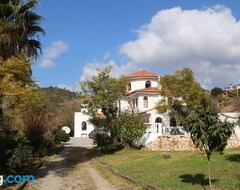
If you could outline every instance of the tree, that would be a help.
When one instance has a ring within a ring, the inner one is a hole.
[[[193,72],[189,68],[185,68],[182,70],[178,70],[172,75],[168,75],[161,77],[160,82],[161,89],[160,94],[169,100],[167,104],[165,99],[160,101],[157,106],[158,112],[163,113],[167,111],[170,111],[170,114],[178,118],[183,125],[186,118],[192,109],[199,107],[206,107],[210,104],[212,104],[211,99],[204,89],[200,85],[194,78]]]
[[[74,112],[80,111],[81,102],[76,100],[68,100],[70,101],[66,101],[60,105],[60,106],[55,114],[54,118],[54,122],[53,122],[55,126],[62,127],[65,125],[69,127],[71,130],[70,136],[73,136],[74,128]]]
[[[118,102],[125,92],[127,83],[125,77],[116,78],[110,77],[110,75],[111,67],[106,67],[106,68],[102,70],[98,70],[99,72],[97,76],[93,76],[91,80],[87,80],[80,82],[81,87],[84,93],[85,93],[83,97],[88,113],[92,119],[97,118],[97,114],[100,109],[102,112],[106,117],[107,122],[110,124],[112,120],[112,119],[116,118],[118,111]]]
[[[7,111],[14,109],[15,105],[21,102],[25,97],[28,93],[32,91],[32,87],[36,86],[34,82],[31,78],[31,67],[30,69],[31,64],[23,55],[19,55],[19,56],[9,58],[9,59],[5,60],[0,58],[0,127],[3,120],[3,113],[5,110],[7,115]]]
[[[43,19],[42,17],[32,11],[38,4],[38,0],[29,0],[25,2],[24,0],[4,0],[6,1],[1,1],[0,6],[1,11],[0,12],[0,22],[2,27],[0,29],[0,55],[3,59],[7,59],[20,53],[23,53],[26,57],[30,58],[34,57],[35,59],[38,55],[38,49],[41,53],[41,45],[38,34],[45,34],[45,31],[38,25]]]
[[[137,139],[142,137],[144,134],[146,130],[146,125],[145,127],[144,122],[142,119],[140,115],[133,112],[131,112],[125,111],[127,112],[122,112],[120,116],[119,117],[114,119],[111,125],[111,129],[112,133],[117,135],[119,137],[124,140],[124,144],[132,146],[134,140],[138,140]]]
[[[224,93],[224,92],[221,88],[217,87],[214,87],[211,91],[211,96],[216,97]]]
[[[32,71],[31,70],[31,65],[30,61],[32,57],[36,58],[38,54],[38,50],[42,51],[41,50],[41,44],[39,40],[38,33],[45,33],[43,29],[38,24],[44,19],[32,11],[33,8],[35,8],[38,2],[37,0],[30,0],[26,1],[22,0],[5,0],[0,2],[0,70],[0,127],[2,127],[3,115],[3,108],[14,107],[11,100],[17,101],[28,90],[32,87],[33,82],[31,78]]]
[[[212,189],[211,178],[210,159],[213,151],[215,150],[219,151],[223,151],[226,145],[227,145],[227,141],[230,137],[233,132],[234,123],[227,122],[226,120],[222,121],[220,120],[216,111],[214,108],[209,106],[210,107],[204,108],[198,108],[192,110],[187,118],[186,127],[186,131],[190,133],[191,138],[195,146],[201,150],[204,150],[206,154],[208,162],[208,172],[210,189]]]

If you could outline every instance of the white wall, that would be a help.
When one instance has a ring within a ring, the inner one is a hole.
[[[74,137],[88,137],[88,135],[94,128],[93,124],[89,123],[89,116],[85,114],[84,114],[81,112],[75,112],[74,115]],[[84,120],[87,124],[87,130],[82,131],[82,123]]]
[[[134,80],[135,81],[130,81],[131,85],[131,91],[140,90],[138,89],[143,89],[145,88],[145,84],[148,79],[140,79],[136,81]],[[157,80],[149,80],[150,81],[151,81],[151,87],[158,87],[158,82]]]
[[[226,121],[232,122],[236,122],[239,115],[239,113],[235,112],[228,112],[224,113],[219,113],[219,117],[223,122],[226,118],[228,120]],[[236,135],[239,139],[240,137],[240,126],[235,126],[234,128],[235,134],[233,135]]]

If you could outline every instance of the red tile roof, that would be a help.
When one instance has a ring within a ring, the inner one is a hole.
[[[101,112],[102,113],[97,113],[96,116],[98,118],[105,118],[106,116]]]
[[[134,94],[132,93],[141,92],[158,92],[158,88],[156,87],[148,87],[150,88],[139,89],[131,92],[128,92],[124,95]]]
[[[137,77],[158,77],[158,75],[154,73],[144,70],[143,70],[136,72],[132,74],[128,75],[128,78]]]

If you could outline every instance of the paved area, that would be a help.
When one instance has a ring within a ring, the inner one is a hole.
[[[103,178],[95,168],[93,168],[90,162],[90,158],[87,156],[88,151],[93,147],[92,140],[88,138],[72,138],[64,147],[61,151],[52,157],[50,157],[49,164],[43,167],[37,172],[36,177],[35,184],[27,186],[26,189],[37,190],[68,190],[75,189],[79,190],[84,189],[95,190],[111,190],[116,188],[111,184],[104,178]]]

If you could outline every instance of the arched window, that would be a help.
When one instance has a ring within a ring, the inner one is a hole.
[[[162,121],[161,117],[157,117],[155,120],[155,123],[162,123]]]
[[[170,126],[176,127],[177,126],[176,121],[176,119],[175,118],[171,118],[170,121]]]
[[[144,108],[148,108],[148,97],[146,96],[144,96],[143,101],[143,106]]]
[[[151,87],[151,80],[150,82],[149,80],[145,82],[145,88],[147,88]]]
[[[82,131],[87,130],[87,125],[85,121],[83,121],[82,124],[81,128],[82,126]]]
[[[131,83],[129,81],[128,85],[128,88],[127,88],[130,92],[131,90]]]

